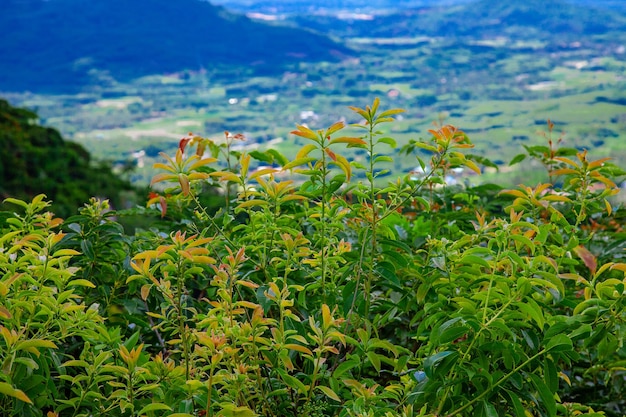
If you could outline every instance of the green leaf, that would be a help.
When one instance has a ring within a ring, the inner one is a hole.
[[[89,365],[86,361],[82,360],[70,360],[65,362],[60,366],[66,367],[73,366],[81,367],[86,368],[90,367],[89,366]]]
[[[449,343],[455,340],[464,335],[468,332],[468,328],[464,325],[462,317],[458,317],[449,320],[442,324],[439,328],[437,332],[437,339],[440,344],[444,344]]]
[[[237,406],[233,404],[229,403],[221,403],[222,410],[216,415],[219,417],[255,417],[259,415],[249,408],[245,406]]]
[[[288,163],[283,166],[283,170],[292,169],[292,168],[304,165],[316,160],[318,158],[312,157],[303,157],[305,158],[296,159]]]
[[[567,335],[563,334],[558,334],[547,341],[546,346],[546,350],[551,351],[570,351],[574,348],[571,339]]]
[[[425,359],[424,364],[424,370],[427,376],[432,379],[436,376],[437,369],[442,362],[446,359],[454,363],[459,354],[455,351],[442,351]]]
[[[591,333],[589,337],[584,340],[583,345],[586,349],[591,346],[595,346],[601,342],[606,337],[608,333],[608,329],[606,324],[602,323],[594,328]]]
[[[360,365],[361,363],[359,359],[352,358],[342,363],[334,370],[333,374],[333,378],[334,377],[338,379],[345,373],[354,368]]]
[[[39,369],[39,365],[32,359],[28,357],[19,357],[14,359],[14,364],[18,363],[22,364],[31,370],[35,370]]]
[[[556,406],[556,401],[554,397],[554,393],[550,391],[550,390],[543,380],[536,374],[530,374],[533,384],[536,387],[543,404],[547,412],[548,417],[555,417],[557,409]]]
[[[94,260],[95,258],[95,252],[94,252],[92,243],[88,240],[82,240],[80,244],[81,245],[81,249],[85,257],[89,260]]]
[[[4,201],[4,203],[11,203],[22,207],[26,209],[28,208],[28,203],[25,202],[21,200],[13,198],[6,198]]]
[[[129,350],[133,349],[137,344],[139,340],[140,332],[141,331],[136,331],[136,332],[124,342],[124,346]]]
[[[355,161],[350,161],[350,163],[353,167],[357,169],[365,170],[367,169],[362,163]]]
[[[514,304],[517,308],[525,314],[529,316],[537,324],[539,328],[543,328],[545,321],[543,314],[543,311],[535,301],[527,297],[524,301],[520,302]]]
[[[283,369],[276,369],[277,372],[283,380],[287,386],[296,390],[300,393],[303,394],[307,392],[306,386],[298,379],[290,375]]]
[[[486,417],[498,417],[498,414],[493,404],[490,403],[484,400],[483,401],[483,405]]]
[[[395,251],[390,250],[386,250],[381,254],[395,265],[400,268],[403,268],[409,265],[410,261],[407,257],[403,256],[402,254]]]
[[[525,417],[526,415],[524,408],[517,394],[511,391],[507,390],[504,391],[508,394],[508,395],[513,405],[513,409],[515,410],[515,416],[518,417]]]
[[[511,239],[522,244],[526,246],[530,249],[532,255],[535,251],[535,245],[530,239],[523,235],[520,235],[514,234],[510,236]]]
[[[151,403],[142,408],[137,415],[141,415],[150,412],[155,411],[159,411],[163,410],[172,411],[171,407],[165,404],[159,403]]]
[[[484,259],[474,255],[464,255],[460,260],[461,264],[462,263],[473,265],[479,265],[489,269],[491,268],[490,264]]]
[[[423,142],[418,142],[416,141],[412,143],[413,146],[430,151],[436,153],[437,151],[437,147],[434,146]]]
[[[523,161],[524,160],[526,159],[527,155],[525,154],[518,154],[513,158],[509,164],[509,166],[511,166]]]
[[[379,371],[380,373],[381,366],[381,362],[378,354],[374,353],[376,352],[369,351],[368,353],[367,351],[367,356],[370,361],[378,373]]]
[[[442,332],[438,341],[443,344],[453,342],[464,336],[468,333],[468,329],[464,327],[458,326],[454,326],[456,327],[449,328]]]
[[[411,253],[411,248],[405,243],[400,241],[394,240],[381,239],[379,242],[380,246],[385,245],[397,248],[402,250],[408,253]]]
[[[276,162],[277,161],[282,167],[290,161],[282,154],[278,151],[274,149],[270,149],[265,152],[265,153],[272,156]]]
[[[374,163],[386,162],[390,162],[390,163],[394,162],[393,158],[389,156],[383,155],[382,155],[374,158]]]
[[[341,402],[341,400],[335,392],[328,387],[324,386],[317,386],[317,388],[321,390],[325,395],[334,400],[338,402]]]
[[[546,357],[544,361],[544,377],[547,385],[551,392],[557,392],[559,385],[558,372],[553,360],[547,357]]]
[[[256,160],[269,164],[272,164],[274,161],[274,157],[266,152],[262,152],[257,150],[254,150],[250,152],[249,151],[248,155]]]
[[[572,341],[576,341],[582,339],[586,339],[590,336],[592,331],[592,327],[590,324],[586,323],[581,325],[581,326],[570,333],[569,336]]]
[[[395,148],[397,147],[397,143],[394,138],[388,137],[378,138],[378,143],[384,143],[388,145],[393,148]]]

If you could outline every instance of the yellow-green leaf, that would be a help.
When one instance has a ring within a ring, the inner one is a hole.
[[[224,181],[241,182],[241,180],[239,176],[231,172],[223,171],[217,171],[209,174],[210,176],[219,177],[219,180]]]
[[[311,350],[304,346],[303,346],[296,344],[285,344],[284,347],[288,349],[293,350],[312,356],[313,354]]]
[[[75,250],[71,249],[61,249],[55,252],[54,251],[53,257],[69,256],[80,255],[81,253]]]
[[[326,130],[326,136],[329,136],[345,127],[345,124],[342,122],[336,122]]]
[[[0,318],[9,319],[13,318],[10,312],[10,311],[3,306],[0,306]]]
[[[97,286],[93,284],[93,283],[85,279],[76,279],[71,281],[66,285],[71,286],[81,286],[85,287],[94,288]]]
[[[244,178],[247,174],[249,169],[250,160],[251,158],[249,154],[245,153],[242,153],[240,160],[241,174]]]
[[[40,339],[29,339],[31,340],[22,341],[16,345],[16,350],[27,350],[31,348],[51,348],[55,349],[57,348],[56,344],[51,341]]]
[[[300,150],[297,154],[295,158],[296,160],[301,159],[307,156],[311,152],[316,149],[317,149],[317,146],[313,144],[305,144]]]
[[[480,168],[472,161],[467,159],[462,164],[469,168],[473,171],[478,174],[482,173],[481,172]]]
[[[397,108],[395,109],[390,109],[383,112],[379,115],[379,118],[383,118],[406,112],[404,111],[406,110]]]
[[[153,177],[150,183],[150,187],[156,183],[164,181],[175,181],[178,177],[174,174],[169,174],[161,173],[163,174],[158,174]]]
[[[272,174],[278,172],[278,169],[274,168],[263,168],[265,169],[260,169],[251,174],[249,178],[251,180],[253,180],[259,177],[266,175]]]
[[[187,168],[191,171],[195,170],[200,167],[217,161],[217,159],[215,158],[205,158],[195,162]]]
[[[65,367],[74,366],[86,368],[90,365],[86,362],[87,361],[82,360],[71,360],[67,361],[60,366]]]
[[[146,284],[141,287],[141,296],[142,300],[146,301],[148,297],[152,286],[151,284]]]
[[[329,328],[332,323],[332,318],[330,310],[328,306],[329,305],[323,304],[322,307],[322,317],[323,321],[322,323],[325,330]]]
[[[138,415],[142,415],[149,412],[156,411],[161,411],[163,410],[172,411],[171,407],[165,404],[161,403],[151,403],[142,408],[139,412]]]
[[[609,201],[605,199],[604,198],[605,208],[606,206],[608,216],[611,216],[612,214],[612,207]]]
[[[551,195],[547,195],[543,197],[542,196],[542,200],[552,201],[559,202],[570,202],[572,201],[568,198],[564,196],[552,194]]]
[[[291,194],[281,198],[279,201],[282,203],[289,201],[300,200],[306,200],[307,198],[303,196],[295,194]]]
[[[338,396],[333,390],[328,387],[324,386],[318,386],[317,388],[321,390],[326,396],[338,402],[341,402],[341,400]]]
[[[356,137],[341,137],[333,139],[328,143],[331,144],[342,143],[352,145],[365,145],[366,143],[363,139]]]
[[[219,405],[223,408],[217,415],[219,417],[255,417],[259,415],[249,408],[245,406],[236,406],[233,404],[227,403],[223,403]]]
[[[298,158],[288,163],[283,166],[283,170],[287,170],[296,167],[304,165],[316,160],[318,158],[310,157],[305,157],[303,158]]]
[[[20,400],[29,404],[32,404],[32,402],[28,396],[22,391],[18,389],[14,388],[9,384],[4,382],[0,382],[0,394],[4,394],[8,396],[16,398]]]
[[[239,208],[245,208],[259,206],[267,206],[270,204],[266,201],[262,200],[250,200],[241,203],[236,207]]]
[[[341,155],[337,154],[335,154],[335,161],[334,163],[341,168],[344,173],[346,177],[346,181],[350,181],[351,175],[351,166],[349,162],[346,158]]]

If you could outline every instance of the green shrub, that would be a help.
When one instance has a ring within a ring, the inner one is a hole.
[[[395,142],[379,130],[402,110],[380,111],[377,99],[370,107],[352,109],[363,121],[354,125],[363,135],[346,135],[343,122],[318,131],[300,125],[293,133],[307,141],[292,161],[274,151],[236,152],[231,145],[242,136],[228,134],[220,144],[195,135],[182,139],[175,156],[156,166],[164,171],[152,180],[165,186],[149,200],[145,215],[160,213],[152,228],[127,236],[105,202],[93,200],[65,223],[55,219],[40,195],[30,203],[12,200],[24,213],[5,213],[0,242],[0,362],[0,405],[3,415],[236,416],[524,416],[623,415],[626,349],[625,279],[623,209],[609,203],[624,172],[606,160],[590,161],[585,152],[554,151],[554,146],[528,149],[530,156],[542,160],[553,182],[507,190],[492,186],[446,185],[446,176],[457,171],[479,173],[484,160],[464,153],[473,146],[465,133],[449,125],[432,128],[429,140],[412,141],[401,151],[415,155],[422,172],[384,183]],[[217,211],[204,205],[206,189],[221,190],[225,205]],[[361,147],[364,161],[348,161],[343,154],[345,147]]]

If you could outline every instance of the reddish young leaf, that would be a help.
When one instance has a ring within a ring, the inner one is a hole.
[[[597,260],[595,256],[587,249],[584,246],[580,245],[578,247],[574,248],[574,252],[584,263],[590,271],[593,276],[596,272],[597,266]]]
[[[187,145],[190,141],[192,139],[188,138],[182,138],[179,143],[179,147],[180,151],[184,153],[184,151]]]

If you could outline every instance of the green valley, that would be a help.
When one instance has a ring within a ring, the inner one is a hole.
[[[36,109],[43,123],[56,127],[69,139],[79,142],[100,159],[113,161],[120,167],[137,166],[131,180],[146,184],[159,151],[171,151],[189,131],[219,140],[225,130],[245,134],[249,148],[268,144],[291,156],[301,143],[288,133],[300,122],[316,129],[341,119],[352,122],[348,105],[381,97],[385,103],[408,110],[392,132],[402,145],[423,135],[433,122],[454,123],[469,134],[485,156],[499,166],[498,180],[514,184],[537,170],[526,164],[508,167],[509,160],[524,150],[522,146],[545,145],[544,129],[548,118],[555,123],[555,135],[565,131],[562,146],[593,150],[598,156],[611,156],[619,163],[626,160],[626,35],[623,14],[556,2],[537,19],[526,18],[539,2],[512,2],[494,9],[488,0],[473,4],[413,9],[401,13],[376,16],[371,20],[352,21],[329,16],[294,16],[282,23],[327,30],[337,40],[341,38],[352,56],[336,62],[297,62],[288,64],[277,74],[262,74],[254,67],[236,65],[199,71],[190,69],[120,81],[110,79],[107,85],[84,86],[78,94],[1,93],[16,105]],[[416,167],[413,159],[398,158],[393,171],[406,173]]]

